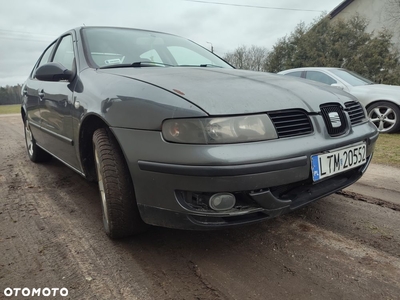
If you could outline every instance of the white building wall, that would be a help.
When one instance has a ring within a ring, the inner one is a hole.
[[[345,8],[337,15],[331,21],[342,19],[346,20],[352,17],[357,13],[362,16],[366,17],[369,22],[367,29],[368,32],[377,32],[385,28],[391,30],[393,34],[393,38],[392,40],[396,47],[400,52],[400,9],[395,11],[399,13],[399,17],[397,21],[393,20],[393,7],[392,0],[355,0]]]

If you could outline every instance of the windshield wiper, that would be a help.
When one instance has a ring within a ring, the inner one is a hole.
[[[139,62],[134,62],[130,64],[116,64],[103,66],[98,69],[120,68],[126,68],[131,67],[135,68],[142,67],[163,66],[171,66],[173,67],[174,65],[162,63],[160,62],[142,61],[137,61]]]
[[[222,66],[211,64],[200,64],[198,65],[177,65],[180,67],[212,67],[223,68]]]
[[[160,62],[144,61],[133,62],[132,65],[134,67],[140,67],[157,66],[169,66],[174,67],[175,65],[168,64]]]

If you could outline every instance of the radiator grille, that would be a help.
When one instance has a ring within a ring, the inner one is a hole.
[[[308,116],[305,111],[299,110],[288,110],[286,111],[272,112],[268,113],[268,114],[274,125],[276,129],[279,138],[295,136],[308,134],[313,132],[313,128],[310,120]]]
[[[363,109],[360,103],[354,101],[350,101],[345,103],[346,109],[347,113],[348,112],[351,122],[352,125],[355,125],[361,123],[365,117],[365,114]]]

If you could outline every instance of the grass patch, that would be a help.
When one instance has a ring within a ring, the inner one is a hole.
[[[372,162],[374,163],[387,165],[400,168],[400,134],[398,133],[396,134],[380,134],[379,138],[377,142]]]
[[[13,105],[0,105],[0,114],[9,114],[20,113],[21,111],[21,106],[20,104],[17,104]]]

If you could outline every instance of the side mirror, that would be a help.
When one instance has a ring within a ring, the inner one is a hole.
[[[344,86],[340,84],[336,83],[331,84],[332,87],[335,87],[339,89],[344,90]]]
[[[55,81],[66,80],[70,81],[71,80],[73,76],[73,72],[65,68],[62,64],[58,63],[51,62],[43,65],[36,70],[35,74],[35,78],[42,81]]]

